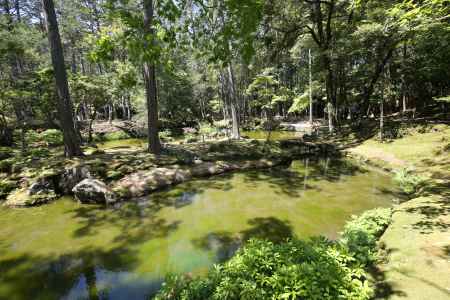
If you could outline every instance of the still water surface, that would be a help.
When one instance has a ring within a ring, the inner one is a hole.
[[[306,159],[293,162],[291,166],[269,170],[235,173],[189,182],[113,209],[81,205],[68,198],[62,199],[46,206],[26,209],[12,209],[0,208],[0,299],[147,299],[158,290],[164,276],[170,273],[192,272],[199,275],[214,264],[230,257],[243,241],[251,237],[267,238],[276,241],[295,236],[304,237],[321,234],[331,238],[336,238],[344,223],[353,215],[378,206],[389,206],[396,192],[389,176],[373,170],[364,170],[347,161],[324,159],[316,160]]]

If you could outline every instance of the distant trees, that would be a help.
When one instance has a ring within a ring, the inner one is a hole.
[[[231,128],[231,138],[239,138],[241,127],[260,117],[305,118],[327,118],[331,132],[347,120],[352,121],[374,115],[380,116],[380,98],[384,90],[384,115],[388,120],[390,113],[403,112],[406,117],[409,109],[428,110],[436,103],[435,99],[447,99],[450,94],[449,4],[446,0],[403,1],[283,0],[190,0],[154,0],[60,0],[54,2],[55,15],[49,35],[51,42],[51,52],[41,12],[50,1],[0,1],[0,124],[0,143],[13,144],[13,131],[18,129],[23,141],[27,130],[36,123],[49,127],[59,126],[68,132],[68,140],[79,139],[76,124],[91,124],[96,119],[111,120],[115,118],[147,120],[149,130],[149,151],[159,153],[161,149],[158,131],[162,123],[176,123],[178,127],[191,126],[196,122],[224,120],[222,125]],[[262,85],[255,87],[266,76],[271,76],[277,84]],[[76,144],[70,143],[72,156],[78,152]],[[59,30],[60,46],[54,33],[55,24]],[[48,52],[53,54],[53,70]],[[445,107],[445,101],[439,101],[440,108]],[[54,122],[61,117],[66,123]],[[310,62],[309,48],[314,55]],[[66,76],[70,83],[68,91]]]

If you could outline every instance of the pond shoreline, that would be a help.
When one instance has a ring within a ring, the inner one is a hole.
[[[300,139],[288,139],[275,142],[270,142],[254,140],[216,142],[189,144],[169,147],[168,154],[158,157],[137,150],[114,148],[111,152],[107,150],[95,151],[84,158],[73,161],[57,158],[50,158],[50,163],[46,162],[34,167],[29,167],[22,173],[15,173],[16,164],[12,163],[10,171],[11,180],[15,180],[21,184],[12,189],[3,205],[11,207],[27,207],[46,204],[55,200],[62,196],[73,195],[82,203],[90,203],[109,204],[135,197],[140,197],[157,190],[196,178],[210,176],[235,171],[253,169],[268,168],[288,162],[295,158],[306,155],[324,155],[336,151],[331,145],[324,143],[317,143],[305,142]]]

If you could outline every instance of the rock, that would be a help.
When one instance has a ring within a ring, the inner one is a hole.
[[[241,170],[272,167],[283,162],[282,160],[273,161],[261,159],[262,160],[231,162],[220,161],[214,162],[200,162],[188,168],[182,168],[178,166],[174,166],[170,168],[158,168],[148,171],[140,171],[126,176],[117,182],[113,189],[116,195],[121,198],[136,198],[144,196],[156,190],[175,184],[187,181],[195,177],[202,177],[216,175],[235,170]]]
[[[74,187],[79,183],[85,179],[91,178],[90,169],[86,166],[76,166],[76,167],[65,169],[65,170],[61,175],[59,181],[59,190],[64,194],[71,194]]]
[[[54,183],[52,179],[47,177],[45,177],[39,179],[33,183],[32,183],[28,189],[28,195],[32,196],[35,195],[40,195],[45,194],[51,192],[55,193],[55,187]]]
[[[126,176],[118,182],[114,189],[116,191],[124,198],[137,197],[143,196],[152,191],[178,183],[184,182],[192,177],[189,171],[175,167],[173,168],[158,168],[148,171],[142,171]]]
[[[85,179],[79,183],[71,190],[74,194],[76,199],[82,203],[93,204],[111,204],[116,202],[116,198],[112,190],[103,182],[99,180],[95,179]]]

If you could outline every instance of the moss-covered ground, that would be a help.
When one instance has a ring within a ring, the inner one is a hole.
[[[426,179],[425,183],[411,199],[396,206],[392,223],[382,237],[380,245],[384,254],[384,261],[379,263],[374,273],[378,288],[377,299],[415,299],[420,300],[431,299],[435,300],[450,299],[450,126],[443,124],[429,125],[412,126],[405,132],[403,136],[389,141],[381,142],[376,138],[376,134],[371,138],[363,141],[350,138],[339,141],[342,146],[351,145],[348,149],[349,154],[363,159],[370,163],[390,169],[394,171],[403,168],[410,168],[413,172]]]
[[[165,144],[163,154],[156,156],[146,151],[146,144],[144,140],[136,139],[125,139],[104,142],[84,147],[85,157],[68,159],[63,156],[63,146],[51,146],[40,143],[30,144],[29,151],[23,156],[18,148],[2,148],[0,152],[4,157],[0,161],[0,201],[16,191],[22,191],[40,178],[61,174],[65,169],[86,166],[94,176],[108,183],[119,180],[129,174],[164,166],[176,165],[192,165],[202,161],[206,162],[256,160],[263,158],[288,160],[298,154],[303,154],[310,150],[315,151],[315,145],[307,145],[295,142],[291,145],[283,145],[287,142],[249,140],[233,141],[211,141],[203,143],[178,144],[172,143]]]

